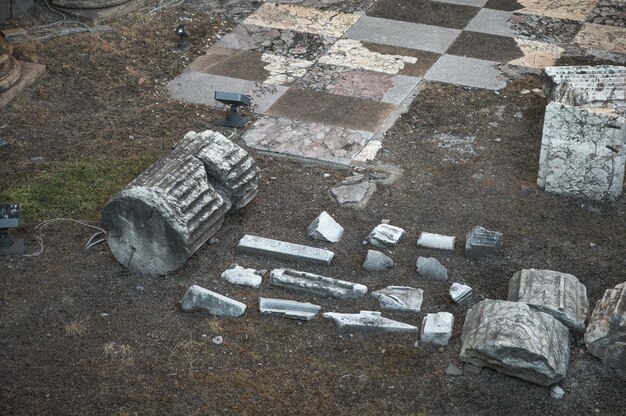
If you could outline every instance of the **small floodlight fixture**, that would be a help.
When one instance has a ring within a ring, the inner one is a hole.
[[[230,106],[230,108],[226,119],[221,120],[214,122],[214,124],[225,127],[241,128],[250,121],[251,117],[242,117],[240,113],[236,110],[241,106],[250,106],[251,102],[251,98],[246,95],[236,93],[224,92],[218,92],[216,91],[213,98],[217,101]]]
[[[19,204],[0,204],[0,255],[20,254],[24,253],[24,239],[14,239],[9,233],[9,229],[19,227],[20,223],[19,210]]]
[[[177,36],[179,36],[180,40],[177,46],[177,49],[184,49],[188,47],[189,43],[188,39],[189,35],[189,34],[185,29],[184,25],[179,25],[181,26],[178,26],[175,32]]]

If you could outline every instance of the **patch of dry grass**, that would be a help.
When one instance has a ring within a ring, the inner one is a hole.
[[[71,336],[82,336],[86,334],[88,328],[87,321],[83,319],[84,320],[72,320],[70,323],[66,324],[64,328],[66,335]]]
[[[103,358],[111,361],[118,362],[124,365],[128,365],[132,364],[134,360],[132,348],[127,344],[117,344],[114,342],[108,342],[103,347]]]

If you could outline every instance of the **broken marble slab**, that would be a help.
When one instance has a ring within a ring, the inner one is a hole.
[[[327,312],[323,314],[324,318],[333,320],[339,329],[348,332],[388,333],[406,333],[413,334],[418,332],[418,328],[408,324],[382,317],[381,312],[373,311],[361,311],[357,314]]]
[[[391,247],[396,246],[404,235],[406,231],[401,228],[387,224],[379,224],[370,232],[366,239],[371,244],[378,247]]]
[[[334,200],[341,206],[359,208],[363,208],[367,203],[376,190],[377,187],[375,182],[367,178],[363,174],[357,173],[343,180],[335,186],[331,188],[330,192]]]
[[[334,220],[335,219],[324,210],[307,228],[307,234],[309,237],[317,240],[335,243],[340,241],[344,232],[344,228]]]
[[[582,334],[585,330],[585,323],[589,310],[589,303],[585,287],[574,275],[548,270],[526,269],[515,273],[509,281],[509,288],[507,300],[526,303],[532,308],[553,316],[573,331]]]
[[[455,242],[456,238],[452,236],[448,236],[439,234],[426,232],[422,232],[417,242],[417,246],[421,247],[453,251],[454,250]]]
[[[321,306],[314,304],[281,299],[265,298],[261,297],[259,300],[259,306],[261,314],[283,317],[291,319],[308,321],[314,319],[321,309]]]
[[[500,253],[503,242],[503,234],[498,232],[488,230],[480,226],[476,226],[466,235],[465,256],[476,259],[480,258],[496,256]]]
[[[477,304],[467,312],[461,339],[462,344],[460,356],[461,360],[479,367],[489,367],[502,373],[518,377],[531,382],[546,386],[560,382],[566,375],[570,354],[569,329],[551,315],[534,310],[524,303],[507,301],[485,300]]]
[[[402,312],[420,313],[423,297],[423,290],[416,288],[404,286],[389,286],[385,288],[371,293],[374,298],[378,299],[380,308],[386,310],[390,310]]]
[[[591,316],[584,338],[587,349],[595,356],[601,359],[604,365],[626,369],[626,282],[614,286],[616,288],[606,290],[603,297],[597,303]]]
[[[472,288],[466,285],[455,282],[451,286],[449,290],[449,295],[452,300],[457,304],[461,304],[471,299],[473,293]]]
[[[390,269],[394,266],[393,260],[382,252],[374,250],[368,250],[367,256],[363,264],[363,268],[368,271],[373,272],[384,271]]]
[[[341,299],[361,299],[367,292],[368,288],[364,285],[296,270],[282,268],[273,270],[270,272],[270,286],[274,286],[304,292]]]
[[[241,253],[248,254],[260,255],[278,259],[315,264],[329,265],[334,257],[334,252],[327,250],[261,237],[246,234],[239,242],[237,246],[237,251]]]
[[[221,317],[239,317],[246,311],[246,305],[242,303],[232,299],[196,285],[192,285],[188,289],[181,302],[182,310],[186,312],[199,311],[203,311]]]
[[[433,281],[444,282],[448,280],[448,275],[447,270],[437,259],[430,257],[428,258],[419,256],[417,260],[416,265],[416,270],[419,275],[424,278]]]
[[[249,268],[244,268],[234,263],[220,275],[221,279],[227,283],[252,287],[257,288],[261,287],[262,282],[262,278],[267,272],[267,270],[257,270]]]
[[[422,343],[429,343],[441,346],[447,346],[452,335],[454,323],[454,316],[448,312],[437,312],[439,313],[428,314],[423,320],[420,339]]]

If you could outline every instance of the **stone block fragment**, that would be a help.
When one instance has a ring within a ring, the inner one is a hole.
[[[532,308],[550,314],[560,321],[574,332],[581,333],[585,331],[585,323],[589,309],[589,303],[585,287],[574,275],[548,270],[526,269],[515,273],[509,281],[509,290],[507,300],[526,303]]]
[[[374,228],[366,238],[369,243],[375,246],[380,247],[391,247],[396,246],[404,235],[406,231],[401,228],[387,224],[379,224]]]
[[[465,252],[465,256],[476,259],[480,258],[497,256],[501,250],[503,242],[503,234],[498,232],[486,230],[485,228],[478,226],[472,229],[468,234],[466,238]]]
[[[261,297],[259,300],[260,313],[274,316],[285,317],[291,319],[308,321],[314,319],[321,309],[321,306],[317,305],[289,300],[266,298]]]
[[[598,301],[592,314],[584,337],[587,348],[591,353],[602,360],[603,364],[612,367],[626,369],[626,282],[617,285],[614,289],[606,290],[603,297]]]
[[[385,288],[371,293],[374,298],[378,299],[381,309],[405,312],[419,313],[420,311],[423,300],[423,290],[411,287],[401,286],[389,286]]]
[[[452,300],[456,303],[461,304],[471,299],[473,293],[472,288],[466,285],[454,282],[449,290],[449,295]]]
[[[344,232],[344,228],[335,221],[333,217],[329,215],[325,210],[307,227],[307,234],[309,237],[317,240],[335,243],[340,241]]]
[[[448,280],[448,276],[447,269],[436,259],[431,257],[429,258],[419,256],[417,260],[416,265],[416,269],[418,274],[422,277],[426,279],[436,281],[443,282]]]
[[[502,373],[518,377],[531,382],[546,386],[557,383],[563,379],[567,371],[570,354],[569,332],[566,326],[550,315],[534,310],[524,303],[504,301],[485,300],[475,305],[467,313],[461,338],[462,343],[460,356],[462,361],[481,367],[490,367]]]
[[[333,198],[340,206],[358,208],[364,208],[373,194],[375,193],[377,187],[375,182],[366,177],[362,174],[356,174],[343,180],[335,186],[331,188],[330,192]]]
[[[454,250],[455,242],[456,238],[452,236],[448,236],[434,233],[422,232],[417,242],[417,246],[421,247],[453,251]]]
[[[454,316],[448,312],[437,312],[439,313],[429,314],[423,319],[420,341],[424,343],[430,343],[442,346],[447,346],[452,335],[454,323]]]
[[[261,287],[262,282],[262,278],[267,272],[267,270],[257,270],[248,268],[244,268],[236,264],[233,264],[221,274],[221,279],[227,283],[252,287],[257,288]]]
[[[367,287],[361,284],[355,283],[314,274],[291,269],[282,268],[273,270],[270,274],[270,285],[294,290],[304,292],[341,299],[361,299],[367,292]]]
[[[246,305],[242,303],[206,289],[196,285],[191,285],[182,299],[181,306],[184,312],[203,311],[221,317],[237,317],[242,315],[246,309]]]
[[[238,242],[237,249],[240,253],[249,254],[260,255],[278,259],[315,264],[329,265],[334,257],[334,253],[328,250],[266,238],[250,235],[246,235]]]
[[[388,333],[408,333],[412,334],[418,332],[418,328],[414,326],[382,317],[380,312],[374,311],[361,311],[357,314],[349,314],[329,312],[323,314],[324,318],[333,320],[339,329],[348,332]]]
[[[363,264],[363,268],[368,271],[372,272],[376,272],[391,269],[394,265],[393,260],[381,252],[374,250],[368,250],[367,256]]]

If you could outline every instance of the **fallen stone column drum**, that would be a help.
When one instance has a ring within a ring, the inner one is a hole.
[[[189,132],[168,156],[156,162],[110,200],[103,210],[102,219],[112,253],[121,264],[134,272],[164,275],[179,268],[194,252],[219,230],[228,211],[244,207],[256,194],[260,172],[254,160],[241,148],[216,132],[206,131],[201,133]]]

